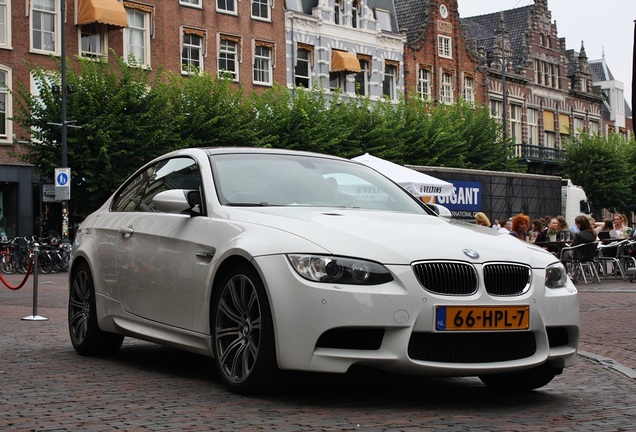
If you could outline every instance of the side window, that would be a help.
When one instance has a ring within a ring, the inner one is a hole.
[[[132,179],[129,182],[120,192],[115,198],[112,205],[112,211],[125,212],[129,212],[136,211],[142,195],[147,185],[149,179],[154,171],[154,167],[149,168],[140,172]]]
[[[113,206],[113,211],[133,211],[152,212],[156,211],[151,203],[154,196],[161,192],[174,189],[200,190],[201,182],[198,167],[193,159],[181,157],[161,161],[141,172],[130,181],[115,200]]]

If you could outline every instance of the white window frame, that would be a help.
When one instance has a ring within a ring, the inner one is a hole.
[[[204,0],[179,0],[179,4],[183,6],[189,7],[200,8],[198,9],[202,8],[202,1]]]
[[[341,89],[343,93],[346,92],[346,76],[345,72],[342,71],[338,72],[330,72],[329,77],[330,81],[329,82],[330,87],[330,91],[333,92],[338,89]]]
[[[509,112],[510,138],[515,138],[513,144],[520,144],[522,141],[522,124],[521,120],[522,114],[522,106],[515,104],[510,104]]]
[[[253,83],[257,85],[264,85],[269,86],[273,85],[273,66],[274,50],[272,46],[259,45],[255,45],[253,51],[254,55],[253,62]],[[265,80],[261,79],[257,79],[257,73],[268,78]],[[267,54],[266,56],[263,50],[267,50]]]
[[[588,132],[591,134],[597,135],[599,134],[600,126],[600,121],[594,120],[589,120],[588,125]]]
[[[444,58],[453,59],[452,44],[452,38],[447,36],[438,35],[438,56]]]
[[[40,90],[36,84],[35,76],[31,72],[30,77],[30,91],[35,103],[42,104]],[[47,72],[44,77],[46,82],[41,85],[46,85],[50,87],[60,82],[59,76],[53,72]],[[33,137],[33,131],[32,133],[31,141],[36,142],[41,142],[40,140]],[[36,127],[32,127],[31,130],[34,131],[38,131],[40,129]]]
[[[502,121],[502,116],[503,104],[501,100],[491,99],[490,102],[490,112],[491,118],[498,119],[496,120]]]
[[[180,63],[181,73],[185,75],[199,75],[203,73],[204,67],[204,56],[205,38],[195,34],[189,34],[182,30],[181,33],[181,50]],[[199,45],[192,43],[191,38],[197,38],[199,41]],[[187,49],[190,55],[186,59],[184,56],[184,51]],[[197,66],[189,64],[192,60],[196,61],[200,64]],[[198,51],[198,56],[196,59],[191,53]]]
[[[134,55],[138,66],[145,68],[150,68],[151,64],[150,45],[150,38],[152,17],[150,13],[135,9],[126,9],[128,20],[128,27],[124,28],[124,57],[127,62],[130,54]],[[135,36],[138,40],[134,42],[143,44],[141,45],[133,45],[128,41]],[[142,26],[137,25],[136,19],[140,17],[143,18]],[[140,57],[135,52],[141,49]]]
[[[60,46],[60,33],[61,23],[60,2],[53,0],[49,0],[53,6],[53,10],[43,9],[36,9],[35,1],[30,1],[30,18],[29,23],[30,29],[29,33],[30,37],[30,52],[49,55],[51,54],[60,55],[61,51]],[[43,43],[43,37],[42,33],[47,33],[51,35],[51,42],[53,45],[52,49],[46,49],[42,47],[36,48],[36,40],[39,39],[39,43]],[[48,22],[52,22],[52,28],[36,30],[35,25],[36,21],[42,22],[41,18],[48,18]]]
[[[529,145],[538,146],[539,144],[539,110],[534,108],[528,108],[527,111],[528,143]]]
[[[107,56],[108,49],[107,36],[108,32],[107,29],[107,25],[98,23],[91,23],[93,24],[78,25],[78,50],[81,57],[87,58],[98,59]],[[99,46],[99,50],[89,51],[91,50],[85,50],[83,46],[83,34],[90,34],[91,41],[94,41],[95,36],[99,37],[97,43]],[[95,31],[89,31],[91,30],[97,30]]]
[[[473,105],[475,100],[474,95],[475,92],[474,87],[475,79],[471,76],[464,76],[463,82],[463,98],[468,104]]]
[[[452,75],[447,73],[442,73],[440,87],[440,102],[449,105],[453,103],[453,94]]]
[[[556,148],[556,133],[552,131],[544,131],[544,147],[551,148]]]
[[[579,136],[580,134],[585,132],[585,121],[584,117],[574,116],[574,134],[575,136]]]
[[[375,10],[376,18],[380,25],[380,29],[384,31],[389,31],[389,32],[393,31],[390,12],[384,9],[376,8]]]
[[[391,100],[397,100],[397,92],[398,70],[396,66],[385,63],[384,68],[382,87],[382,92],[383,96],[387,96]]]
[[[296,63],[294,66],[294,79],[293,81],[295,86],[298,86],[297,83],[298,78],[308,81],[307,89],[311,89],[312,83],[312,52],[308,50],[302,48],[298,48],[296,55]],[[303,75],[299,75],[297,72],[298,64],[302,62],[307,64],[307,76]],[[300,58],[299,54],[302,50],[303,53],[307,53],[307,58]]]
[[[355,91],[361,96],[366,96],[370,95],[370,81],[369,79],[370,75],[371,65],[369,61],[365,59],[358,58],[360,64],[361,72],[355,74],[355,79],[356,87]],[[358,85],[359,83],[359,92],[358,89]]]
[[[0,48],[6,48],[10,50],[11,46],[12,36],[11,38],[12,30],[11,32],[12,27],[11,12],[11,0],[0,0],[0,9],[1,13],[0,28]]]
[[[239,72],[240,42],[236,42],[222,37],[219,39],[217,61],[217,66],[219,77],[225,73],[229,73],[232,74],[234,82],[238,82],[240,78]],[[221,62],[222,60],[226,62],[233,62],[235,70],[223,69],[221,67]]]
[[[216,11],[222,13],[234,15],[238,15],[237,0],[216,0]]]
[[[334,0],[334,24],[339,25],[344,25],[343,18],[343,6],[344,0]]]
[[[432,99],[432,72],[430,69],[422,68],[418,67],[418,79],[416,89],[417,93],[422,100],[426,101]]]
[[[251,0],[251,15],[252,19],[266,21],[271,23],[271,16],[272,0]],[[258,13],[255,15],[255,7]],[[265,16],[261,15],[261,13],[265,13]]]
[[[359,28],[360,26],[361,5],[361,1],[359,0],[353,0],[352,3],[351,22],[351,26],[354,28]]]
[[[6,66],[0,65],[0,98],[4,99],[4,109],[3,113],[4,119],[4,134],[0,134],[0,142],[4,143],[8,143],[12,142],[13,134],[13,122],[9,119],[13,117],[12,106],[13,99],[12,96],[12,69]],[[4,75],[4,80],[2,80],[2,75]]]

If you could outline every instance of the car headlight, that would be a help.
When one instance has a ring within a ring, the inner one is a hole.
[[[568,278],[566,270],[562,263],[558,262],[550,265],[546,268],[545,279],[545,286],[549,288],[561,288],[566,286]]]
[[[312,255],[302,255],[294,254],[288,256],[292,266],[299,275],[308,280],[319,282],[347,284],[362,285],[375,285],[385,283],[394,279],[386,268],[380,264],[364,260],[343,257]]]

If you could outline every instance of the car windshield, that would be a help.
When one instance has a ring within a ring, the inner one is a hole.
[[[228,154],[210,156],[218,198],[222,205],[233,206],[312,206],[369,209],[417,213],[427,213],[409,193],[380,174],[366,166],[344,160],[296,155],[264,154]]]

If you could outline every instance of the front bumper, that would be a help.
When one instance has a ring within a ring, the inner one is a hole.
[[[483,373],[506,372],[535,367],[546,362],[556,368],[568,367],[575,362],[579,336],[579,307],[577,290],[569,281],[565,288],[545,289],[543,270],[534,270],[532,284],[526,293],[516,296],[495,297],[486,293],[481,285],[476,294],[464,296],[448,296],[430,293],[421,287],[410,266],[388,266],[395,280],[386,284],[373,286],[337,285],[311,282],[297,275],[283,255],[258,257],[254,263],[261,274],[268,293],[274,322],[279,368],[290,370],[345,373],[352,365],[363,365],[406,374],[456,376],[478,375]],[[452,306],[486,306],[529,305],[530,325],[528,330],[503,330],[447,332],[435,330],[435,309],[437,305]],[[475,265],[481,281],[481,266]]]

